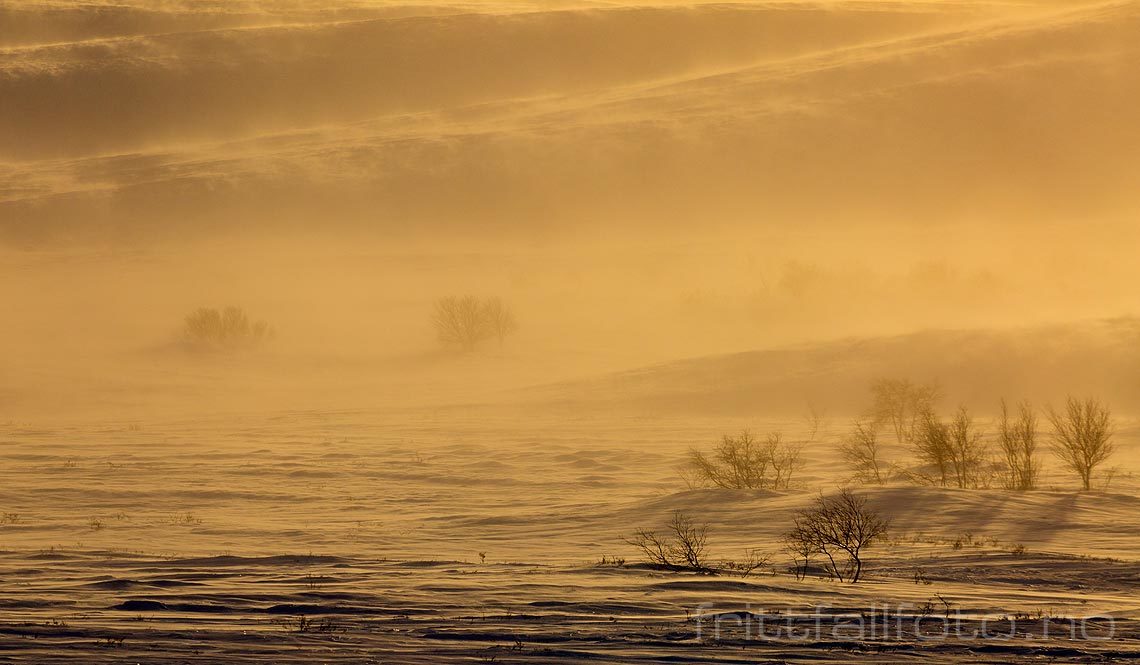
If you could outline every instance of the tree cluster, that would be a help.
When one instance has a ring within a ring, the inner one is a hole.
[[[185,318],[182,333],[184,341],[192,347],[202,349],[237,349],[257,346],[269,340],[272,336],[272,331],[265,321],[252,321],[246,312],[241,308],[230,306],[222,309],[212,308],[199,308]]]
[[[694,487],[716,487],[728,489],[785,489],[789,487],[793,474],[802,467],[801,446],[785,442],[780,433],[771,433],[763,440],[756,439],[748,429],[735,436],[725,435],[712,451],[707,453],[695,449],[690,451],[686,477],[687,482]]]
[[[481,299],[472,295],[464,296],[449,296],[438,299],[435,304],[432,320],[439,342],[444,346],[460,348],[465,351],[472,351],[483,341],[494,338],[498,340],[500,348],[506,338],[518,329],[517,321],[512,311],[500,297],[490,297]]]
[[[965,407],[959,407],[949,420],[938,417],[935,406],[942,393],[935,384],[915,384],[908,381],[884,380],[872,384],[872,406],[865,417],[856,421],[849,435],[839,444],[839,453],[852,471],[854,481],[881,484],[898,475],[919,483],[945,487],[982,488],[998,482],[1006,489],[1025,491],[1037,489],[1041,472],[1038,413],[1024,401],[1013,409],[1002,399],[994,437],[988,440]],[[1051,430],[1051,450],[1063,466],[1078,476],[1085,491],[1091,489],[1094,474],[1114,453],[1112,412],[1096,398],[1079,399],[1070,396],[1063,411],[1047,406],[1046,413]],[[879,433],[884,428],[894,433],[896,441],[911,452],[917,464],[913,466],[898,466],[885,459]]]

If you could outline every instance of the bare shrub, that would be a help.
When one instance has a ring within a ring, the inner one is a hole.
[[[485,317],[484,311],[479,299],[471,295],[465,296],[447,296],[436,301],[433,321],[439,341],[446,346],[457,346],[468,351],[473,350],[478,343],[488,338],[491,333]]]
[[[507,305],[498,297],[480,299],[472,295],[443,297],[436,301],[432,321],[441,345],[458,347],[466,351],[473,351],[481,342],[494,337],[498,339],[501,346],[505,338],[516,331],[518,326],[513,313]]]
[[[946,486],[951,473],[950,462],[950,448],[951,444],[949,427],[939,419],[931,409],[922,414],[911,441],[911,447],[922,468],[909,473],[912,478],[933,485]]]
[[[645,561],[653,565],[666,566],[673,566],[672,545],[671,540],[666,536],[657,535],[657,532],[638,528],[632,537],[622,537],[625,542],[640,550]]]
[[[794,573],[797,580],[801,580],[805,578],[813,556],[820,552],[811,536],[799,527],[795,527],[783,536],[783,548],[792,560]]]
[[[800,446],[783,442],[781,433],[771,433],[763,443],[755,438],[748,429],[735,437],[726,434],[711,454],[706,454],[697,450],[690,450],[690,461],[686,479],[690,486],[710,486],[731,489],[786,489],[790,484],[793,474],[803,466]]]
[[[876,423],[869,421],[858,420],[854,423],[852,431],[839,447],[840,454],[845,463],[854,470],[855,478],[859,481],[865,483],[883,484],[888,479],[889,469],[882,459]]]
[[[988,449],[981,432],[976,429],[973,420],[965,407],[960,407],[949,422],[942,422],[933,411],[928,411],[922,415],[911,444],[912,449],[919,461],[920,468],[908,472],[911,478],[923,483],[945,487],[974,488],[987,487],[992,481],[994,467],[989,458]]]
[[[212,308],[199,308],[185,318],[183,328],[183,340],[193,347],[203,349],[238,349],[255,347],[269,340],[273,333],[265,321],[252,321],[244,310],[237,307],[230,306],[222,309]]]
[[[1096,468],[1108,460],[1115,451],[1115,445],[1111,440],[1114,428],[1109,409],[1096,398],[1081,400],[1069,397],[1065,411],[1059,412],[1050,407],[1048,411],[1048,417],[1053,428],[1053,452],[1065,465],[1080,476],[1085,491],[1091,489],[1091,481]]]
[[[818,497],[813,506],[800,511],[794,521],[793,527],[785,536],[785,542],[789,549],[794,548],[798,552],[806,554],[805,560],[818,554],[825,560],[825,567],[830,575],[842,582],[857,583],[862,575],[864,550],[886,537],[890,523],[878,511],[868,506],[866,498],[856,495],[846,488],[834,495]],[[806,574],[806,562],[803,569]]]
[[[747,577],[754,572],[760,570],[768,564],[771,560],[771,556],[758,549],[747,549],[744,558],[737,560],[726,560],[721,563],[719,569],[721,571],[740,575],[742,577]]]
[[[1036,489],[1040,471],[1040,463],[1037,451],[1037,441],[1038,419],[1036,413],[1028,403],[1022,402],[1017,406],[1017,416],[1012,416],[1004,399],[1001,402],[1001,411],[998,423],[998,438],[1003,460],[1003,486],[1007,489],[1021,491],[1030,491]]]
[[[708,524],[696,524],[692,518],[682,511],[674,511],[670,520],[666,526],[666,533],[662,534],[639,528],[632,537],[622,539],[639,550],[646,561],[651,564],[676,569],[689,569],[708,573],[712,570],[706,563]]]
[[[991,467],[988,457],[988,449],[981,432],[976,430],[973,421],[965,407],[961,405],[947,428],[949,435],[949,461],[957,487],[962,488],[975,488],[988,486],[991,478],[989,471]]]
[[[888,425],[893,431],[899,444],[910,443],[916,434],[924,415],[932,410],[941,396],[941,391],[937,383],[916,384],[904,379],[881,379],[874,382],[871,387],[873,401],[870,413],[871,418],[878,424]]]
[[[802,446],[798,444],[786,443],[782,440],[782,436],[779,432],[768,435],[768,450],[771,456],[771,463],[773,470],[773,489],[786,489],[790,487],[793,474],[803,468],[802,451]]]
[[[518,324],[512,310],[498,297],[491,297],[484,300],[483,305],[484,314],[491,333],[498,341],[500,349],[503,345],[504,339],[515,332],[518,328]]]
[[[814,403],[810,402],[807,405],[807,409],[803,417],[803,420],[806,426],[808,435],[806,439],[808,443],[814,442],[818,436],[826,429],[827,425],[825,412],[819,408]]]

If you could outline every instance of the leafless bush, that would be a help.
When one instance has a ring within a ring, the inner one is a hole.
[[[690,451],[690,461],[686,478],[691,486],[710,486],[731,489],[760,489],[764,488],[781,489],[788,487],[794,473],[802,467],[801,446],[784,442],[780,433],[772,433],[762,442],[754,438],[750,431],[745,430],[736,437],[725,435],[712,453],[708,454],[695,450]]]
[[[806,439],[808,443],[812,442],[825,430],[827,425],[825,412],[819,408],[813,403],[809,402],[805,413],[803,419],[806,426],[808,435]]]
[[[840,445],[839,449],[842,459],[854,471],[856,479],[864,483],[883,484],[888,479],[889,469],[881,458],[881,448],[878,438],[877,426],[874,422],[857,420],[854,424],[851,434]]]
[[[184,319],[183,338],[186,343],[196,348],[217,349],[235,349],[255,347],[270,339],[273,333],[265,321],[252,321],[243,309],[231,306],[223,309],[211,308],[201,308],[193,312]]]
[[[1053,428],[1053,452],[1068,468],[1078,474],[1086,491],[1091,488],[1091,480],[1096,468],[1108,460],[1115,451],[1115,445],[1111,440],[1114,428],[1109,409],[1096,398],[1081,400],[1070,397],[1064,412],[1059,412],[1050,407],[1047,414]]]
[[[863,567],[863,551],[873,545],[886,536],[889,526],[888,520],[882,517],[879,512],[869,507],[865,497],[857,496],[846,488],[831,496],[820,496],[811,507],[801,511],[795,519],[793,527],[785,536],[785,544],[807,554],[807,558],[817,554],[824,559],[826,568],[830,575],[842,582],[858,583]]]
[[[742,577],[746,577],[756,571],[760,570],[770,562],[771,557],[758,549],[750,549],[745,552],[745,557],[739,560],[727,560],[722,562],[719,567],[720,571],[737,574]]]
[[[797,526],[783,536],[783,548],[792,560],[794,573],[797,580],[805,579],[812,558],[820,552],[814,541],[806,531]]]
[[[457,346],[469,351],[474,349],[478,343],[488,338],[491,334],[480,300],[474,296],[447,296],[436,301],[433,321],[439,341],[445,345]]]
[[[497,338],[501,346],[504,339],[517,330],[518,325],[513,313],[507,305],[498,297],[480,299],[472,295],[464,296],[449,296],[437,299],[432,321],[441,344],[460,348],[466,351],[473,351],[481,342],[493,337]]]
[[[998,423],[998,439],[1003,459],[1003,486],[1007,489],[1022,491],[1028,491],[1036,489],[1040,471],[1040,463],[1037,452],[1037,440],[1038,418],[1032,407],[1024,401],[1017,406],[1018,412],[1016,416],[1012,416],[1004,399],[1001,403],[1001,411]]]
[[[911,441],[911,447],[922,468],[908,474],[914,479],[936,485],[946,486],[951,473],[950,464],[950,448],[951,444],[949,427],[939,419],[931,409],[922,414]]]
[[[965,407],[960,407],[949,423],[941,421],[933,411],[928,411],[922,415],[911,445],[922,467],[910,472],[910,477],[921,482],[941,486],[955,486],[961,488],[975,488],[988,486],[992,480],[994,467],[988,456],[988,447]]]
[[[501,349],[506,337],[514,333],[518,327],[517,321],[511,309],[498,297],[491,297],[484,300],[483,309],[491,334],[497,339]]]
[[[869,416],[878,424],[888,425],[894,431],[897,441],[901,444],[910,443],[916,434],[924,415],[932,411],[936,403],[941,397],[941,391],[937,383],[915,384],[908,380],[900,379],[881,379],[874,382],[871,387],[873,401]]]
[[[790,487],[793,474],[803,468],[802,451],[801,445],[783,442],[781,434],[777,432],[769,435],[768,440],[772,462],[773,474],[773,489],[786,489]]]
[[[963,405],[957,411],[948,428],[950,439],[949,455],[950,467],[953,471],[955,481],[958,488],[975,488],[988,486],[992,477],[990,472],[992,468],[988,456],[988,449],[981,432],[976,430],[973,420]]]
[[[622,539],[639,550],[649,564],[676,569],[687,569],[705,572],[712,571],[705,559],[707,544],[708,524],[696,524],[692,518],[682,511],[674,511],[664,534],[639,528],[632,537]]]

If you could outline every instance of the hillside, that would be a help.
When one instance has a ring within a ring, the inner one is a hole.
[[[991,414],[1002,397],[1012,400],[1028,399],[1038,404],[1063,400],[1068,394],[1101,396],[1125,413],[1135,413],[1140,399],[1140,320],[1123,319],[1093,323],[1014,330],[927,331],[895,336],[861,338],[692,359],[613,374],[587,381],[563,383],[530,391],[534,399],[556,403],[675,412],[704,413],[791,415],[803,414],[809,406],[834,414],[854,415],[866,406],[869,384],[878,378],[904,378],[919,382],[937,381],[944,389],[946,405],[964,404]]]

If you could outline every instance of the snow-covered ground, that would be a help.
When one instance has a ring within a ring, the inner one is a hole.
[[[860,489],[894,521],[890,541],[870,550],[867,579],[854,587],[815,576],[797,582],[778,541],[794,511],[847,479],[832,450],[843,426],[832,422],[805,448],[807,464],[789,491],[688,490],[676,472],[690,446],[709,444],[727,427],[777,428],[802,439],[798,423],[580,414],[557,409],[516,410],[501,406],[392,411],[304,412],[51,430],[10,424],[3,431],[0,544],[0,656],[34,662],[463,662],[689,662],[902,660],[928,657],[961,663],[1034,657],[1075,660],[1140,654],[1140,609],[1134,595],[1140,572],[1134,553],[1140,528],[1136,480],[1125,472],[1104,492],[1078,493],[1068,478],[1051,468],[1044,491],[1018,494],[1000,490],[953,490],[899,485]],[[677,508],[710,523],[710,555],[731,560],[750,547],[773,554],[772,566],[745,578],[656,571],[639,565],[636,552],[620,538],[639,527],[658,527]],[[1123,459],[1132,460],[1140,437],[1128,429],[1120,435]]]

